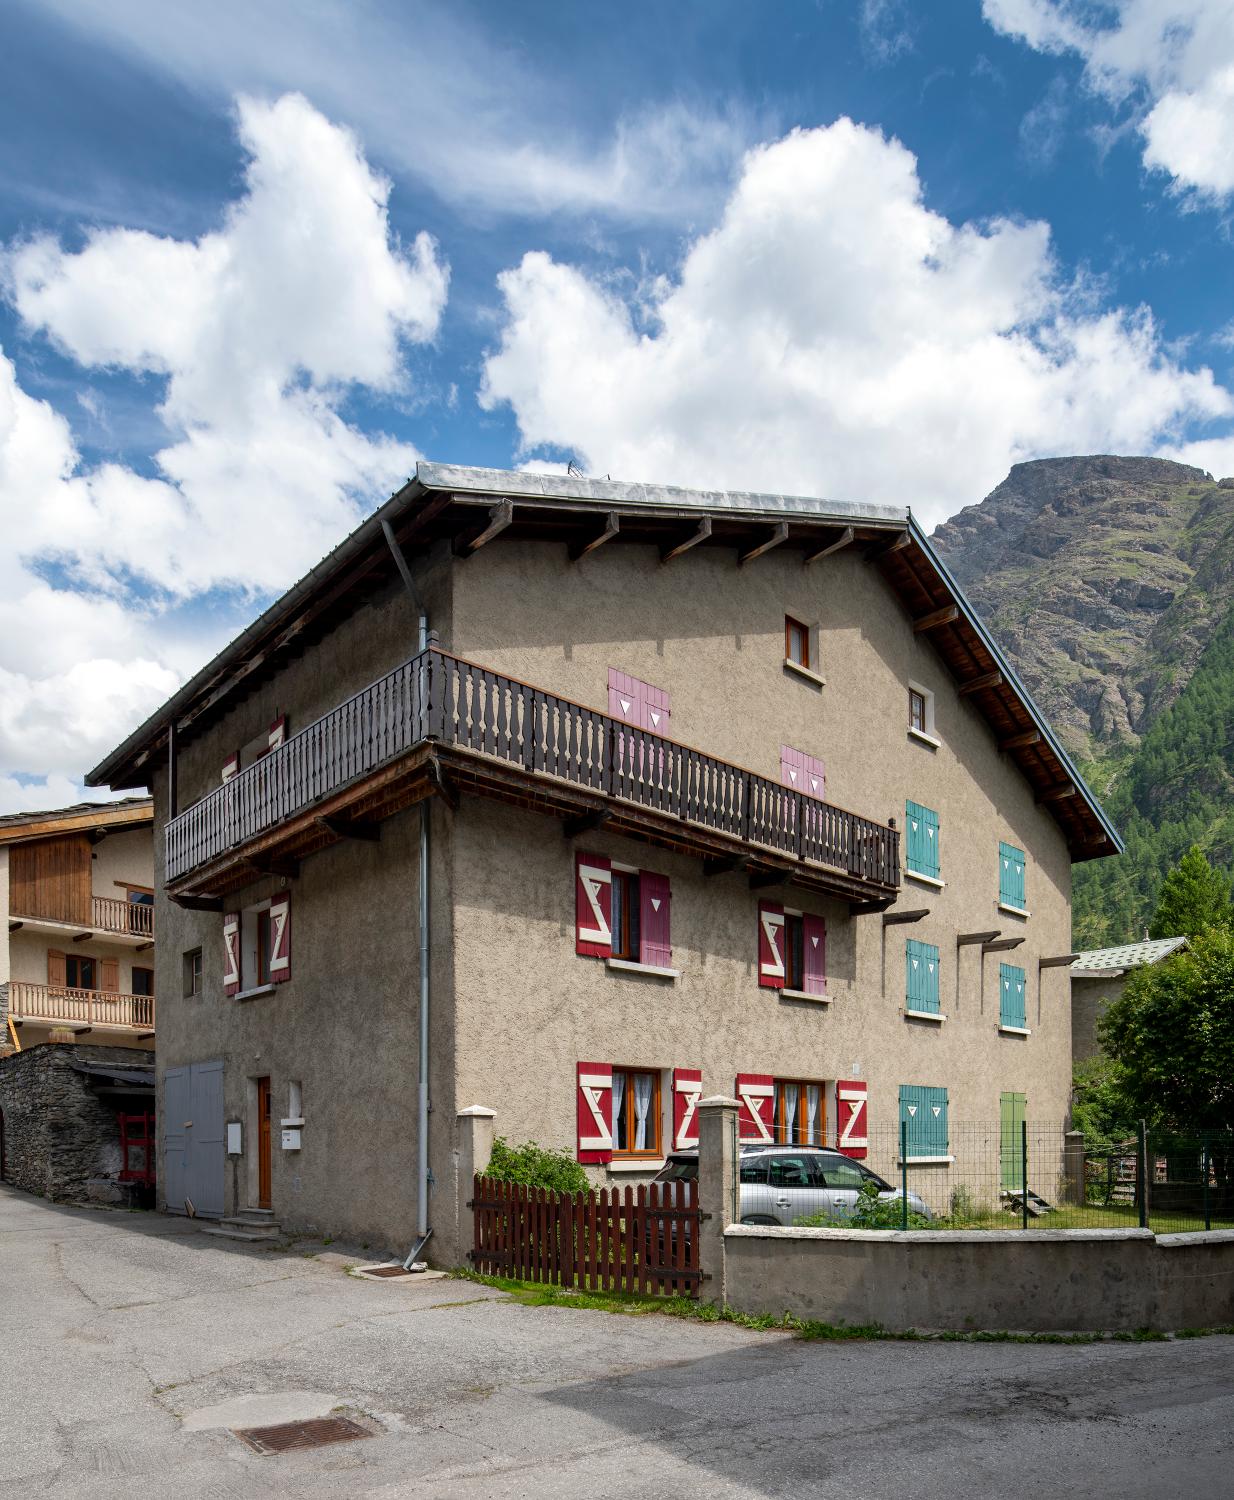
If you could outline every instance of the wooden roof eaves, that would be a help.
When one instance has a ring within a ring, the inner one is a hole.
[[[116,833],[153,825],[153,807],[151,803],[143,808],[122,807],[113,809],[102,807],[64,817],[50,817],[46,814],[33,814],[28,820],[0,826],[0,846],[11,846],[103,828]]]

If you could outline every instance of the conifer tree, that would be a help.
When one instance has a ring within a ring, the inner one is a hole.
[[[1177,866],[1169,872],[1163,883],[1149,931],[1152,938],[1183,936],[1194,938],[1209,928],[1229,928],[1231,921],[1231,902],[1228,882],[1220,872],[1213,870],[1199,846],[1192,844]]]

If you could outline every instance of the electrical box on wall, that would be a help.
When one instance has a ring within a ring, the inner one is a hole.
[[[238,1156],[242,1154],[242,1124],[238,1121],[228,1121],[226,1127],[226,1154],[232,1156]]]
[[[297,1151],[301,1149],[301,1130],[297,1128],[283,1128],[282,1133],[282,1150],[292,1150]]]

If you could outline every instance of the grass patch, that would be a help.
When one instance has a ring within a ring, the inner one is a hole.
[[[726,1323],[753,1331],[782,1331],[806,1341],[861,1342],[934,1342],[1084,1345],[1107,1342],[1158,1342],[1176,1338],[1194,1339],[1216,1335],[1234,1335],[1234,1325],[1222,1325],[1209,1329],[1186,1329],[1170,1334],[1150,1329],[1114,1332],[1039,1333],[1004,1330],[943,1331],[889,1330],[878,1324],[850,1325],[800,1319],[790,1313],[753,1315],[683,1297],[644,1297],[614,1292],[576,1291],[549,1284],[531,1283],[478,1273],[466,1268],[457,1268],[451,1275],[503,1291],[523,1306],[556,1306],[630,1316],[665,1316],[706,1323]]]

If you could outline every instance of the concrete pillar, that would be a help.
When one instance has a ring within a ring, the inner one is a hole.
[[[1086,1181],[1084,1137],[1081,1132],[1068,1130],[1065,1134],[1064,1155],[1064,1189],[1065,1201],[1075,1206],[1083,1206],[1086,1200]]]
[[[473,1212],[467,1205],[472,1201],[474,1176],[484,1174],[489,1166],[494,1138],[495,1110],[480,1106],[472,1106],[457,1112],[458,1143],[457,1170],[457,1243],[454,1249],[456,1263],[464,1264],[474,1242]]]
[[[700,1268],[708,1278],[701,1284],[701,1300],[723,1306],[727,1302],[724,1229],[739,1219],[738,1196],[738,1101],[734,1098],[715,1096],[700,1101],[696,1115],[699,1126],[699,1206],[703,1216],[700,1235]]]

